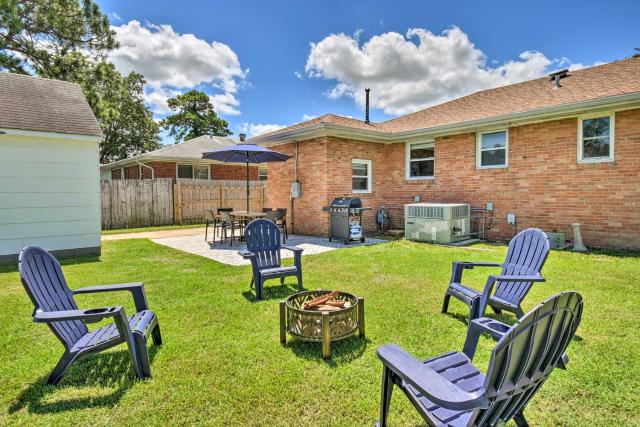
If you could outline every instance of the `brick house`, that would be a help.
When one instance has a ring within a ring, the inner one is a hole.
[[[202,159],[202,153],[220,148],[237,144],[237,140],[231,138],[221,137],[200,136],[180,143],[164,147],[157,150],[101,166],[101,173],[102,179],[140,179],[163,178],[183,178],[217,180],[246,180],[246,164],[232,164]],[[266,180],[266,167],[253,165],[249,167],[250,181]]]
[[[533,226],[549,231],[566,232],[568,240],[572,239],[570,223],[581,222],[585,244],[596,247],[640,248],[640,58],[631,58],[611,63],[479,92],[381,123],[372,123],[334,115],[327,115],[253,138],[251,142],[265,144],[294,157],[289,162],[269,164],[268,199],[275,205],[291,207],[295,233],[326,236],[329,216],[320,209],[337,196],[358,196],[373,212],[365,215],[365,231],[376,228],[375,212],[382,205],[389,210],[393,227],[404,228],[403,206],[418,196],[425,202],[465,202],[481,210],[491,203],[489,240],[509,239],[520,229]],[[290,197],[290,185],[296,179],[301,182],[302,196],[292,201]],[[507,213],[516,214],[516,224],[507,224]]]

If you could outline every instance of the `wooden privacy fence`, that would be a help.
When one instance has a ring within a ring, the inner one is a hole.
[[[101,181],[102,229],[113,229],[203,222],[206,210],[211,210],[215,212],[218,208],[231,207],[235,210],[246,210],[246,181],[215,181],[191,179],[147,179],[143,180],[123,180]],[[250,181],[250,211],[261,211],[266,205],[266,181]]]

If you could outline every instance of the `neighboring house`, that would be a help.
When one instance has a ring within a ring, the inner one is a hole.
[[[101,166],[103,179],[140,179],[163,178],[183,178],[213,180],[246,180],[246,164],[232,164],[202,159],[203,152],[209,151],[237,144],[239,141],[231,138],[221,137],[200,136],[177,144],[166,146],[157,150]],[[266,180],[266,167],[251,165],[249,169],[250,180]]]
[[[295,156],[290,162],[269,164],[268,199],[275,206],[293,206],[295,233],[322,235],[327,233],[328,217],[321,209],[337,196],[358,196],[374,212],[366,214],[365,229],[375,229],[375,211],[382,206],[388,207],[394,227],[404,227],[403,206],[419,195],[424,202],[469,202],[472,207],[481,209],[492,203],[490,239],[507,239],[523,228],[533,226],[549,231],[565,232],[572,239],[570,223],[581,222],[586,245],[640,249],[640,58],[630,58],[553,77],[547,77],[479,92],[388,121],[375,124],[333,115],[324,116],[254,138],[250,142],[276,146],[276,150]],[[301,183],[302,197],[290,202],[290,185],[297,178]],[[516,214],[516,224],[507,224],[507,213]]]
[[[101,223],[99,169],[99,144],[103,134],[79,85],[73,83],[0,72],[0,262],[15,262],[20,251],[25,245],[38,245],[58,255],[99,255],[101,244],[100,235]]]

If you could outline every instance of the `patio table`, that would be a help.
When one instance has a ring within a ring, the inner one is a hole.
[[[233,211],[231,213],[230,211],[230,216],[239,220],[248,221],[249,221],[266,216],[266,213],[261,212]]]

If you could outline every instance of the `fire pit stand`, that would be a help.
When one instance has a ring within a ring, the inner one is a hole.
[[[365,336],[364,308],[364,299],[356,297],[346,292],[339,292],[335,299],[346,302],[344,307],[331,311],[308,310],[303,308],[304,303],[331,292],[327,290],[317,290],[297,293],[280,302],[280,341],[284,346],[287,332],[293,337],[306,341],[315,342],[322,342],[322,354],[325,359],[330,358],[330,343],[351,337],[358,330],[360,338]]]

